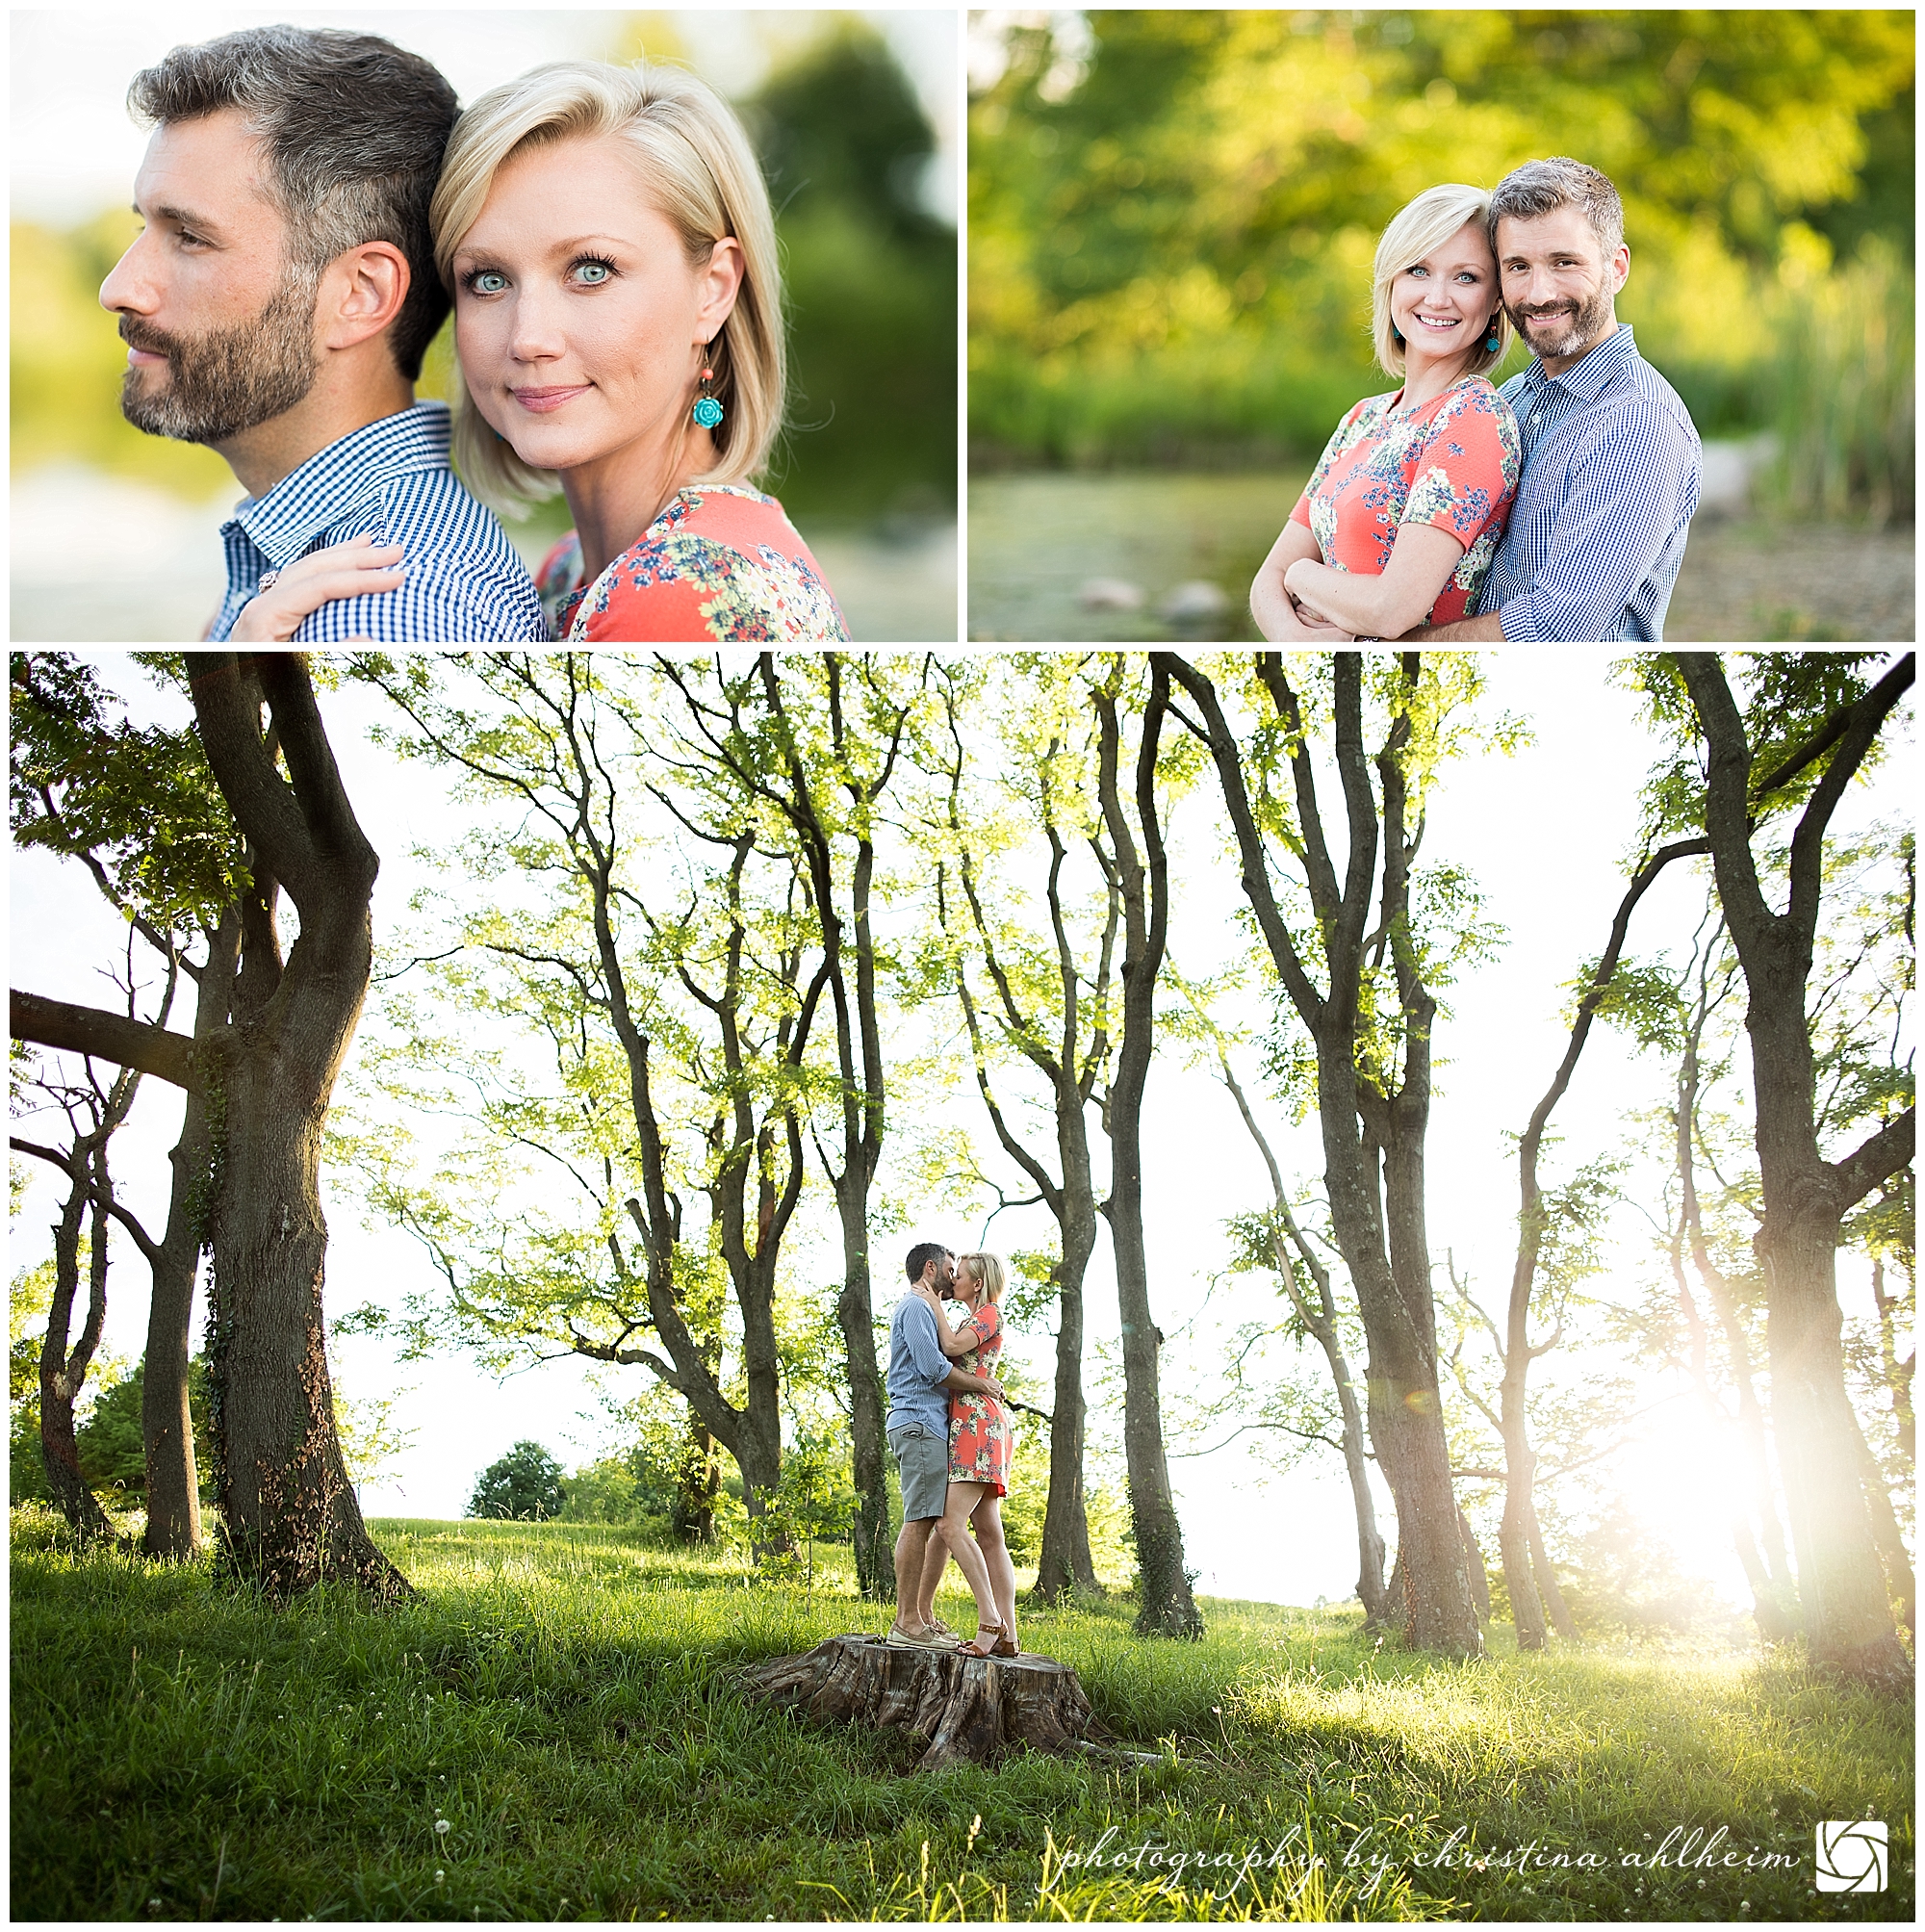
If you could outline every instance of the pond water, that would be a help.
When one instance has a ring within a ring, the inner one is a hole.
[[[983,477],[969,490],[969,636],[980,641],[1069,641],[1257,640],[1247,610],[1248,585],[1298,498],[1310,467],[1298,471],[1244,473],[1136,472],[1029,474]],[[1207,600],[1194,593],[1188,601],[1200,612],[1191,619],[1159,616],[1157,607],[1183,586],[1209,583],[1221,595],[1216,617],[1199,614]],[[1084,598],[1085,587],[1109,580],[1114,600],[1126,584],[1142,595],[1137,608],[1092,607]]]

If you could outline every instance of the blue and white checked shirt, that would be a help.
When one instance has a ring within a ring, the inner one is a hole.
[[[1505,639],[1549,642],[1662,641],[1663,620],[1681,565],[1701,485],[1701,445],[1687,409],[1669,383],[1637,354],[1630,326],[1623,325],[1559,377],[1547,376],[1539,360],[1501,387],[1519,423],[1525,463],[1507,528],[1482,587],[1480,611],[1499,611]]]
[[[268,568],[282,568],[310,552],[372,531],[382,543],[401,545],[408,575],[397,590],[333,602],[313,612],[295,632],[295,642],[330,642],[360,636],[385,642],[547,641],[549,634],[531,577],[495,517],[461,486],[449,464],[450,421],[445,403],[424,401],[354,430],[307,460],[259,499],[244,500],[222,528],[229,585],[208,638],[223,641]]]

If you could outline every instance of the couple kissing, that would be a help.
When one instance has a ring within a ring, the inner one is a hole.
[[[905,1264],[910,1286],[891,1315],[886,1431],[901,1480],[904,1521],[894,1551],[898,1612],[886,1639],[892,1646],[956,1652],[966,1657],[1017,1656],[1014,1577],[1000,1520],[1000,1500],[1008,1491],[1013,1437],[1012,1419],[994,1371],[1004,1340],[1000,1304],[1008,1276],[1003,1257],[987,1251],[957,1255],[936,1243],[917,1244]],[[971,1591],[979,1616],[976,1636],[966,1644],[933,1613],[934,1598],[944,1568],[953,1556]],[[966,1312],[952,1329],[945,1308],[952,1301]]]

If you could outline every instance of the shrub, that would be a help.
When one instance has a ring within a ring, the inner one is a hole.
[[[519,1521],[544,1521],[561,1514],[565,1500],[561,1464],[538,1443],[526,1439],[514,1445],[509,1452],[479,1475],[467,1510],[471,1517]]]

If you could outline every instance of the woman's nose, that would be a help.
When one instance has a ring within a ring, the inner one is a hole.
[[[552,306],[538,295],[518,296],[513,313],[508,352],[518,361],[534,361],[553,359],[562,353],[565,344],[559,318]]]

